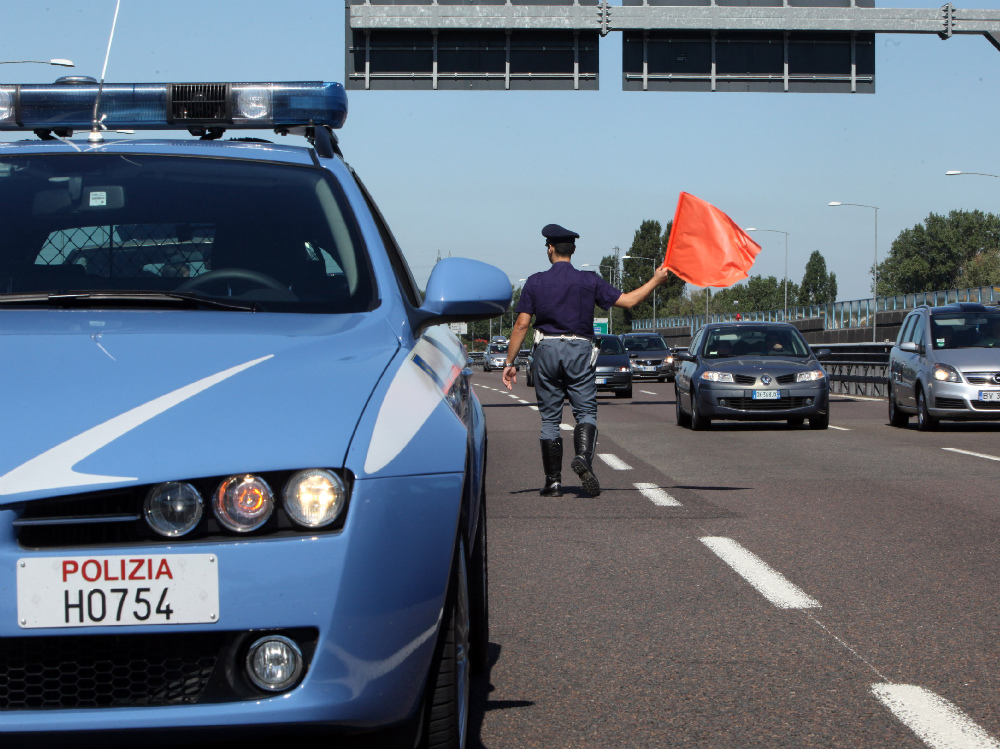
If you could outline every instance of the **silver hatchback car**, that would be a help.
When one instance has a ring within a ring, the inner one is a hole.
[[[940,420],[1000,420],[1000,309],[973,303],[957,303],[938,307],[921,306],[912,311],[905,319],[896,342],[890,353],[888,407],[890,425],[897,427],[905,427],[911,416],[916,414],[920,431],[934,430]]]

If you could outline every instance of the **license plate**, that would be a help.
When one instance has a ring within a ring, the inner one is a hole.
[[[219,621],[218,562],[215,554],[139,554],[124,556],[29,557],[17,561],[17,593],[18,621],[21,628],[213,623]]]
[[[646,372],[654,372],[656,371],[656,367],[654,366],[642,366],[641,369]]]
[[[596,384],[601,385],[606,383],[606,378],[604,377],[597,377],[596,380]]]
[[[980,401],[1000,401],[1000,391],[980,391],[979,396]]]
[[[755,390],[753,393],[753,399],[758,400],[775,400],[780,399],[780,391],[776,390]]]

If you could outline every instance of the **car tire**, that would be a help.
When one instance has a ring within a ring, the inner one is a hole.
[[[657,380],[660,384],[661,383],[665,382],[666,378],[664,377],[658,377]]]
[[[938,425],[938,420],[932,417],[929,413],[926,396],[921,388],[917,394],[917,422],[919,431],[935,431]]]
[[[704,431],[710,429],[711,423],[711,419],[707,418],[700,414],[698,409],[697,392],[692,389],[691,398],[691,410],[690,419],[692,431]]]
[[[829,414],[828,412],[824,414],[819,414],[809,417],[809,428],[815,430],[824,430],[829,428]]]
[[[891,426],[899,428],[907,426],[910,419],[909,415],[899,410],[892,387],[890,387],[888,395],[888,418]]]
[[[633,394],[633,390],[631,386],[626,390],[620,391],[616,391],[615,394],[616,398],[632,398]]]
[[[526,387],[533,387],[533,376],[530,369],[526,373]]]
[[[489,590],[488,567],[487,514],[484,480],[481,492],[480,514],[469,568],[470,634],[470,654],[472,674],[481,674],[488,670],[489,664],[488,646],[489,642]]]
[[[681,402],[680,395],[675,384],[675,400],[676,420],[676,424],[681,427],[690,427],[690,416],[684,412],[681,406]]]
[[[805,420],[805,417],[794,417],[787,419],[787,422],[790,427],[799,427],[803,425]]]
[[[448,593],[441,630],[431,670],[421,746],[427,749],[460,749],[465,746],[470,700],[470,650],[469,645],[470,623],[469,592],[464,543],[460,541],[455,551]]]

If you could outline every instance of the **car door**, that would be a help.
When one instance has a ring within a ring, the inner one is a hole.
[[[682,361],[678,362],[680,366],[675,377],[675,386],[677,393],[677,397],[681,399],[681,406],[689,413],[691,408],[692,379],[698,367],[697,359],[694,361]],[[692,340],[688,348],[688,352],[694,356],[700,345],[703,335],[703,331],[699,331]]]
[[[916,320],[907,337],[907,341],[916,343],[918,352],[911,352],[901,351],[900,396],[897,402],[909,408],[916,408],[915,386],[921,362],[924,358],[925,344],[925,316],[923,310],[915,315]]]
[[[896,341],[890,352],[889,363],[889,378],[892,389],[895,393],[898,404],[904,401],[904,387],[902,379],[903,364],[907,354],[899,346],[908,340],[918,317],[916,313],[911,313],[905,318]]]

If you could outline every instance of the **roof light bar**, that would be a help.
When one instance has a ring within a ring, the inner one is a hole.
[[[105,84],[101,94],[99,120],[108,130],[165,130],[212,126],[234,129],[264,129],[318,125],[341,128],[347,116],[347,94],[340,83],[292,82],[287,83],[215,83]],[[0,131],[21,130],[90,130],[98,83],[87,82],[38,85],[0,85]]]

